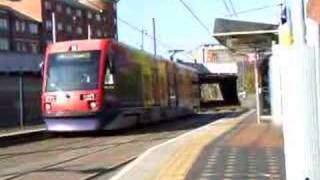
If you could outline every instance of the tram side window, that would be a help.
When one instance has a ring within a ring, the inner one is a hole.
[[[110,55],[108,59],[107,60],[106,70],[105,75],[105,80],[104,82],[105,86],[110,87],[110,86],[113,87],[114,85],[114,63],[113,63],[114,61],[111,55]]]

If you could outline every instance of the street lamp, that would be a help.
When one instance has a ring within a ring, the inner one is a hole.
[[[167,52],[172,53],[170,56],[170,60],[173,61],[174,59],[174,57],[177,53],[185,51],[181,49],[172,49],[174,50],[170,50]]]

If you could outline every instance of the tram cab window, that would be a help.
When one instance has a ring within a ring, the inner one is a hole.
[[[105,87],[113,87],[114,85],[114,72],[115,74],[114,60],[112,54],[110,53],[107,60],[106,67],[105,78],[105,82],[104,80]]]

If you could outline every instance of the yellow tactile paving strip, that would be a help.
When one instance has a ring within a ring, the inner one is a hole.
[[[174,156],[164,163],[160,168],[159,174],[153,179],[162,180],[176,180],[185,179],[186,175],[201,152],[201,151],[206,145],[215,140],[219,137],[224,133],[233,128],[241,122],[241,119],[236,119],[234,120],[230,120],[211,125],[204,131],[203,130],[200,134],[196,134],[191,137],[189,142],[180,148],[174,155]]]

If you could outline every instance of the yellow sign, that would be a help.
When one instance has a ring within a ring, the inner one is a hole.
[[[291,46],[293,43],[293,38],[291,30],[289,23],[287,23],[283,25],[280,25],[279,30],[279,41],[280,45],[287,46]]]

